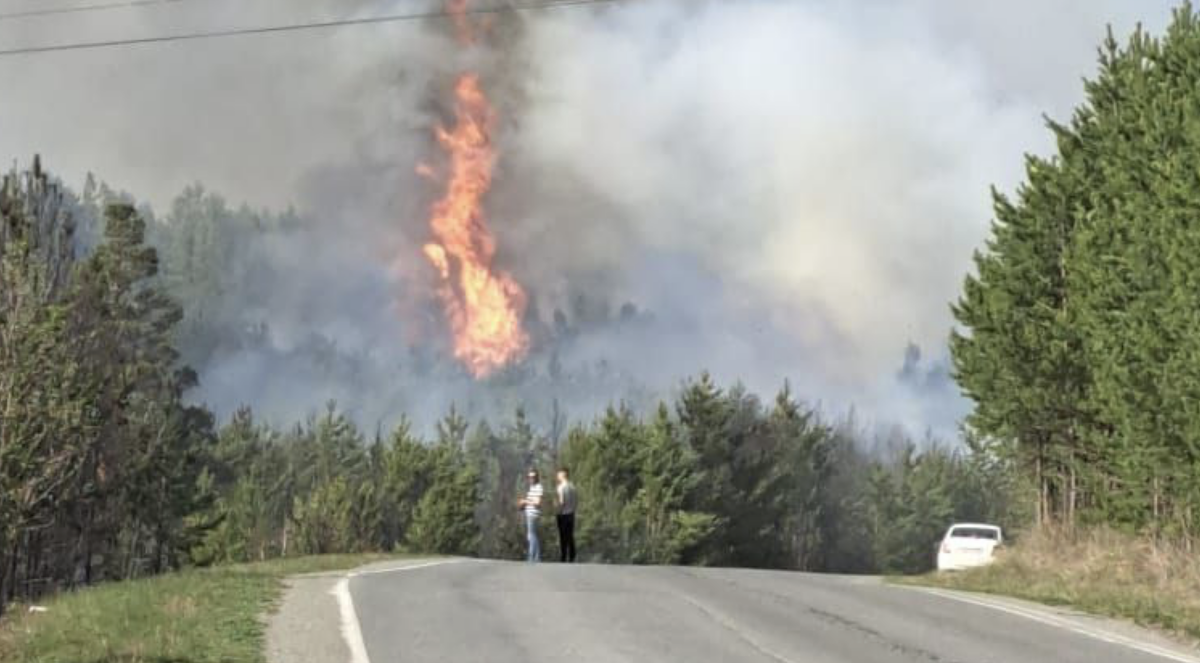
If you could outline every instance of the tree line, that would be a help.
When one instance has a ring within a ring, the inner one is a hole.
[[[284,432],[256,421],[250,409],[241,410],[215,434],[208,471],[199,477],[201,492],[215,496],[201,521],[212,524],[186,551],[188,564],[244,562],[290,555],[401,550],[522,560],[525,543],[522,517],[516,505],[530,467],[547,476],[567,466],[580,494],[578,539],[583,562],[711,565],[846,572],[920,572],[931,567],[935,542],[954,519],[1011,522],[1021,513],[1017,485],[1006,463],[981,448],[919,447],[903,437],[871,449],[863,432],[848,424],[828,426],[784,389],[767,405],[737,385],[724,390],[705,375],[687,383],[673,404],[662,403],[646,418],[619,404],[590,421],[568,426],[559,435],[534,428],[521,409],[497,426],[484,420],[472,423],[451,409],[426,439],[404,420],[388,434],[366,435],[333,403],[320,415]],[[552,518],[542,519],[547,557],[555,556]]]
[[[1085,84],[1086,100],[1067,123],[1049,122],[1058,146],[1052,158],[1028,157],[1025,181],[1014,197],[996,194],[993,233],[954,310],[961,327],[951,341],[958,382],[977,404],[968,424],[1034,483],[1036,520],[1046,525],[1103,525],[1192,543],[1200,531],[1200,134],[1200,16],[1185,2],[1161,38],[1138,29],[1123,46],[1110,34],[1100,51],[1099,74]]]

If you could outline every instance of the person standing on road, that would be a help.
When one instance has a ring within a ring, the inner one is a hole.
[[[561,467],[557,473],[557,512],[556,519],[560,542],[561,561],[565,563],[574,563],[576,558],[576,551],[574,534],[577,499],[576,488],[569,478],[569,470],[565,467]]]
[[[526,496],[519,502],[524,514],[527,535],[528,547],[527,562],[534,563],[540,561],[540,544],[538,536],[538,523],[540,516],[542,499],[544,491],[540,481],[539,472],[535,469],[530,469],[527,476],[529,485]]]

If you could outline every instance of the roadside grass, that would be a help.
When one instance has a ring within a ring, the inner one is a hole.
[[[1005,595],[1052,605],[1068,606],[1089,613],[1130,620],[1144,626],[1160,628],[1194,641],[1200,641],[1200,554],[1182,548],[1119,534],[1108,530],[1097,530],[1073,535],[1052,531],[1028,533],[1013,546],[999,553],[996,562],[989,566],[966,571],[897,579],[904,583]]]
[[[265,628],[263,615],[273,608],[282,591],[284,577],[296,574],[336,571],[399,556],[398,555],[333,555],[275,560],[267,562],[190,570],[126,582],[115,582],[60,595],[41,604],[48,611],[33,614],[21,606],[13,606],[0,623],[0,661],[20,663],[262,663]]]

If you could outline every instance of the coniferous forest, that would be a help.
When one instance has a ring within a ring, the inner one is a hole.
[[[1200,19],[1188,5],[1161,39],[1138,31],[1123,45],[1112,37],[1102,47],[1099,74],[1086,84],[1086,101],[1067,122],[1048,125],[1058,142],[1054,156],[1028,157],[1026,180],[1013,196],[996,193],[993,232],[953,309],[959,325],[950,337],[956,379],[974,404],[961,440],[942,443],[869,433],[851,417],[832,419],[810,406],[821,394],[752,394],[738,384],[718,384],[699,367],[669,400],[615,403],[597,416],[537,427],[518,402],[506,416],[482,419],[451,408],[427,431],[397,413],[394,427],[364,430],[338,405],[289,426],[270,425],[247,407],[225,418],[192,404],[188,392],[205,377],[188,366],[205,352],[222,293],[255,276],[233,264],[249,235],[292,232],[297,217],[229,209],[219,197],[194,187],[184,192],[163,220],[92,180],[77,195],[35,163],[5,176],[0,193],[0,604],[61,589],[181,568],[314,553],[406,550],[517,559],[525,545],[516,502],[526,469],[568,467],[580,490],[579,545],[583,560],[614,563],[723,565],[839,572],[920,572],[932,566],[935,541],[954,520],[990,521],[1017,530],[1030,524],[1103,525],[1189,543],[1200,528],[1200,49]],[[550,519],[544,519],[548,558],[555,555]]]

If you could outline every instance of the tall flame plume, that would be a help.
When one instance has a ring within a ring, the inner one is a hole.
[[[524,356],[530,341],[522,325],[527,299],[520,285],[508,274],[493,267],[497,244],[487,224],[482,202],[490,188],[497,156],[491,137],[496,121],[495,111],[484,91],[477,74],[466,73],[459,76],[455,86],[455,123],[453,127],[438,127],[435,133],[438,143],[448,158],[444,195],[432,206],[430,223],[433,240],[424,246],[424,253],[436,271],[440,281],[439,293],[453,337],[453,355],[477,378],[483,378]],[[447,7],[454,19],[460,42],[469,44],[474,40],[466,14],[466,0],[448,0]],[[427,174],[428,167],[421,165],[417,170]]]

